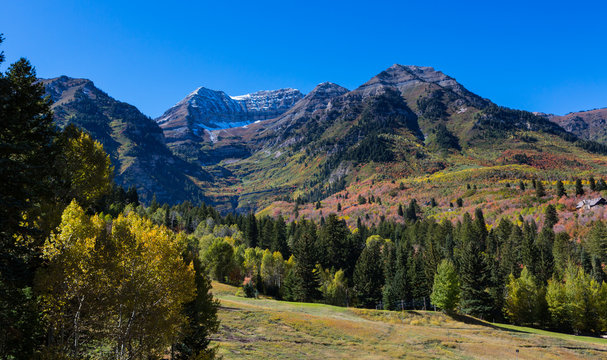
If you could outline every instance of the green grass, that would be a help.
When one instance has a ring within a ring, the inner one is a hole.
[[[505,329],[519,331],[534,334],[549,336],[565,340],[578,341],[592,343],[596,344],[607,345],[607,339],[603,338],[594,337],[586,336],[579,336],[568,334],[555,332],[539,329],[527,327],[505,324],[493,323],[494,326]]]
[[[500,324],[492,324],[465,317],[451,317],[441,313],[428,311],[415,311],[397,312],[346,308],[316,304],[277,301],[269,298],[249,299],[235,296],[236,289],[226,285],[214,284],[214,293],[221,302],[219,314],[221,322],[220,330],[213,340],[224,359],[399,359],[407,358],[424,359],[514,359],[519,348],[518,359],[590,359],[607,357],[607,343],[601,339],[586,338]]]

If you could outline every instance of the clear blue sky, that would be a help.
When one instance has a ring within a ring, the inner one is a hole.
[[[562,114],[567,112],[607,106],[607,1],[380,1],[207,1],[22,1],[4,1],[0,8],[0,30],[6,38],[3,48],[9,63],[24,55],[36,66],[40,77],[68,76],[89,78],[112,96],[135,105],[149,116],[156,117],[198,86],[223,90],[232,96],[263,89],[294,87],[308,93],[319,82],[331,81],[352,89],[394,63],[432,66],[455,78],[470,90],[501,105],[528,110]]]

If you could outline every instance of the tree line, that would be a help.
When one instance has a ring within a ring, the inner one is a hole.
[[[421,209],[414,200],[403,211],[404,223],[382,222],[368,227],[359,219],[355,228],[351,229],[335,214],[330,214],[318,223],[305,219],[288,223],[282,218],[256,217],[252,214],[221,216],[214,211],[206,220],[192,215],[210,207],[166,208],[165,214],[175,211],[179,220],[173,224],[182,229],[194,216],[197,227],[189,236],[192,242],[200,244],[201,259],[214,279],[243,287],[243,294],[265,293],[283,300],[321,302],[337,305],[396,310],[411,308],[439,309],[451,312],[455,311],[493,321],[501,321],[580,333],[596,334],[607,330],[607,309],[604,301],[607,289],[604,265],[607,261],[607,227],[600,221],[592,224],[587,236],[577,241],[564,232],[555,233],[553,227],[558,221],[558,213],[553,205],[546,206],[543,227],[521,217],[515,222],[503,218],[495,227],[486,226],[482,210],[477,209],[473,215],[466,214],[456,223],[421,218]],[[167,217],[158,214],[160,206],[153,215],[158,222]],[[143,216],[152,211],[142,207],[136,210]]]

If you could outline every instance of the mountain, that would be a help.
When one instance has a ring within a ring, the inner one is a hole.
[[[502,107],[469,91],[454,79],[430,67],[397,65],[387,69],[352,91],[331,83],[322,83],[280,116],[243,127],[212,131],[213,141],[205,145],[207,153],[227,154],[206,166],[207,171],[226,174],[220,185],[211,185],[207,192],[232,196],[231,206],[245,211],[277,206],[284,212],[289,203],[297,199],[306,203],[332,198],[333,194],[353,191],[366,179],[400,179],[465,167],[484,167],[519,165],[530,166],[554,177],[564,163],[571,173],[597,167],[588,152],[606,153],[607,149],[595,143],[584,141],[546,118],[528,112]],[[240,153],[233,151],[237,146],[244,150]]]
[[[182,159],[199,164],[215,163],[227,157],[234,156],[241,157],[251,155],[244,147],[237,145],[209,153],[207,145],[217,139],[211,131],[240,127],[276,117],[284,113],[304,96],[299,90],[289,88],[269,91],[265,90],[249,94],[231,97],[224,92],[200,87],[164,113],[156,121],[163,131],[169,148]]]
[[[268,91],[259,91],[254,93],[232,97],[223,92],[200,87],[168,110],[156,120],[164,132],[168,142],[175,142],[202,138],[205,131],[238,127],[275,117],[285,112],[304,96],[296,89],[283,89]]]
[[[165,139],[161,128],[151,119],[140,112],[136,107],[114,99],[96,87],[92,81],[61,76],[57,78],[42,80],[47,94],[53,102],[54,119],[60,127],[70,124],[74,124],[88,132],[97,140],[101,142],[110,156],[115,169],[116,182],[126,187],[135,185],[143,201],[149,201],[155,193],[158,200],[173,203],[186,200],[205,199],[194,181],[211,180],[211,178],[205,171],[182,160],[173,155],[165,144]]]
[[[543,114],[545,117],[561,126],[566,130],[586,140],[591,140],[607,144],[607,108],[603,108],[586,111],[573,112],[563,116]]]
[[[117,178],[124,184],[136,184],[148,194],[159,191],[170,202],[201,199],[223,211],[259,211],[263,214],[293,216],[295,206],[306,216],[320,220],[322,209],[310,207],[321,202],[329,204],[346,203],[351,196],[367,197],[371,194],[380,199],[373,214],[390,214],[398,204],[408,202],[413,193],[396,189],[394,184],[412,179],[448,178],[463,171],[466,179],[496,180],[541,178],[561,179],[587,173],[603,173],[607,147],[563,128],[551,117],[499,106],[469,91],[454,78],[430,67],[395,65],[381,72],[353,90],[328,82],[320,84],[305,96],[295,89],[267,91],[232,97],[221,91],[199,88],[154,121],[141,114],[136,108],[112,99],[87,80],[63,78],[47,81],[47,90],[54,102],[58,123],[74,122],[89,131],[106,146],[117,166]],[[458,193],[459,180],[428,193],[422,185],[415,185],[421,193],[449,204],[456,200],[448,196]],[[350,218],[374,216],[351,204],[344,208]]]

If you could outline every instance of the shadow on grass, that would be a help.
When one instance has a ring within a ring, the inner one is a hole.
[[[524,331],[502,327],[498,325],[487,322],[467,315],[459,314],[449,314],[450,317],[457,321],[465,323],[471,325],[475,325],[482,326],[496,330],[500,330],[505,331],[517,333],[529,333]]]

